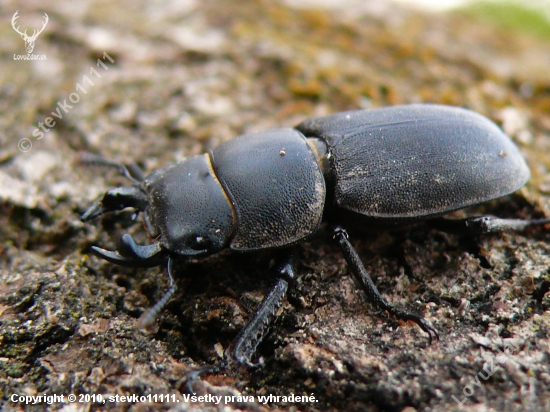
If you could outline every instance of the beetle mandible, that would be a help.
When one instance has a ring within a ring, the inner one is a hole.
[[[133,185],[109,190],[81,216],[85,222],[105,213],[130,207],[142,213],[145,226],[154,243],[146,246],[138,245],[129,234],[123,235],[116,252],[93,247],[95,253],[112,263],[142,268],[167,264],[170,287],[162,299],[140,317],[140,327],[150,325],[177,289],[172,273],[173,260],[178,258],[210,255],[227,248],[244,253],[267,249],[279,249],[281,258],[277,264],[278,279],[253,316],[231,344],[230,359],[250,365],[256,349],[296,273],[293,245],[315,233],[324,221],[340,247],[353,275],[372,303],[398,319],[414,322],[432,338],[439,338],[436,330],[420,316],[397,310],[381,296],[349,240],[343,225],[350,221],[366,227],[394,227],[434,218],[435,226],[479,233],[506,230],[521,230],[530,225],[546,224],[550,219],[533,220],[503,219],[487,216],[450,220],[439,217],[449,212],[504,196],[522,187],[529,178],[530,171],[518,148],[493,122],[479,114],[462,108],[431,104],[411,104],[368,110],[349,111],[306,120],[294,128],[278,129],[236,137],[208,152],[154,171],[147,177],[120,164],[112,163],[133,181]]]

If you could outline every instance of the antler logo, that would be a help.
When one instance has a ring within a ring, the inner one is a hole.
[[[19,18],[18,11],[16,11],[13,16],[12,21],[12,26],[15,31],[22,37],[25,42],[25,46],[27,53],[31,54],[35,46],[35,42],[39,34],[43,31],[47,24],[49,20],[48,14],[44,13],[44,22],[42,28],[39,30],[34,30],[32,35],[30,36],[27,35],[27,29],[23,32],[19,31],[19,26],[16,26],[16,20]]]

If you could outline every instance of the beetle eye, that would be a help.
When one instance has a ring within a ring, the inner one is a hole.
[[[202,236],[197,236],[190,239],[189,246],[192,249],[198,251],[207,250],[211,243],[210,238]]]

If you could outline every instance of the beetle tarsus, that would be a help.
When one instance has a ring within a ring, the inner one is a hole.
[[[389,313],[400,320],[407,321],[411,321],[417,324],[422,330],[428,334],[429,338],[429,344],[430,346],[434,338],[439,342],[439,334],[425,319],[420,316],[414,314],[410,314],[405,312],[396,310],[395,309]]]
[[[434,336],[436,340],[439,340],[439,336],[436,330],[428,324],[426,320],[420,316],[404,312],[396,309],[383,298],[368,274],[359,256],[348,239],[349,237],[345,229],[339,226],[334,226],[331,228],[334,238],[341,248],[347,263],[350,268],[351,272],[365,293],[370,302],[379,308],[387,312],[391,315],[400,320],[407,321],[411,321],[415,323],[424,331],[429,334],[429,342],[431,345]]]
[[[295,279],[295,274],[296,260],[293,252],[289,252],[276,266],[277,274],[279,278],[274,286],[264,298],[256,311],[245,327],[239,333],[232,343],[229,350],[229,361],[235,361],[240,364],[244,364],[250,367],[257,367],[262,365],[261,361],[253,363],[252,359],[259,343],[266,333],[275,316],[276,311],[285,296],[288,289],[288,280]]]
[[[504,219],[492,216],[483,216],[479,217],[476,217],[464,219],[464,223],[467,229],[475,233],[489,233],[505,231],[522,231],[531,226],[544,225],[550,223],[550,219],[536,219],[532,220],[514,219]]]
[[[185,382],[189,394],[190,393],[197,393],[193,388],[193,384],[198,381],[201,375],[207,374],[211,374],[220,373],[222,370],[227,369],[228,365],[225,361],[215,365],[202,367],[191,371],[186,374],[185,378],[181,379],[176,385],[178,387]]]

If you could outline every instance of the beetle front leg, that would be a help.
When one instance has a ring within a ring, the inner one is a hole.
[[[255,312],[244,327],[235,338],[226,352],[226,357],[225,361],[216,365],[203,367],[195,370],[188,373],[185,379],[189,392],[193,393],[193,384],[202,375],[206,373],[217,373],[221,370],[227,368],[232,361],[252,367],[260,366],[261,362],[255,363],[251,362],[254,356],[258,345],[266,334],[268,329],[275,317],[275,313],[285,296],[288,289],[288,284],[295,279],[296,264],[295,251],[283,251],[283,258],[277,261],[275,268],[278,279],[274,286],[264,298]]]
[[[177,284],[173,276],[173,259],[169,258],[168,257],[167,270],[169,281],[169,287],[161,299],[154,304],[154,305],[141,315],[136,326],[140,329],[144,329],[150,326],[154,322],[156,317],[161,311],[168,303],[177,290]]]
[[[274,321],[276,311],[285,296],[288,289],[288,283],[295,278],[296,261],[294,252],[290,252],[276,266],[277,275],[279,278],[274,286],[265,297],[252,317],[231,344],[229,351],[229,361],[236,361],[241,364],[245,364],[252,367],[259,366],[259,363],[254,363],[251,361],[256,351],[258,345],[265,335],[270,325]]]
[[[436,330],[423,318],[417,315],[408,313],[398,310],[392,306],[383,298],[368,274],[359,256],[348,239],[348,234],[341,226],[332,227],[333,236],[341,248],[347,263],[353,275],[365,293],[369,301],[379,308],[386,311],[391,315],[398,319],[406,321],[412,321],[416,324],[429,335],[429,343],[431,344],[433,336],[437,340],[439,340],[439,336]]]

